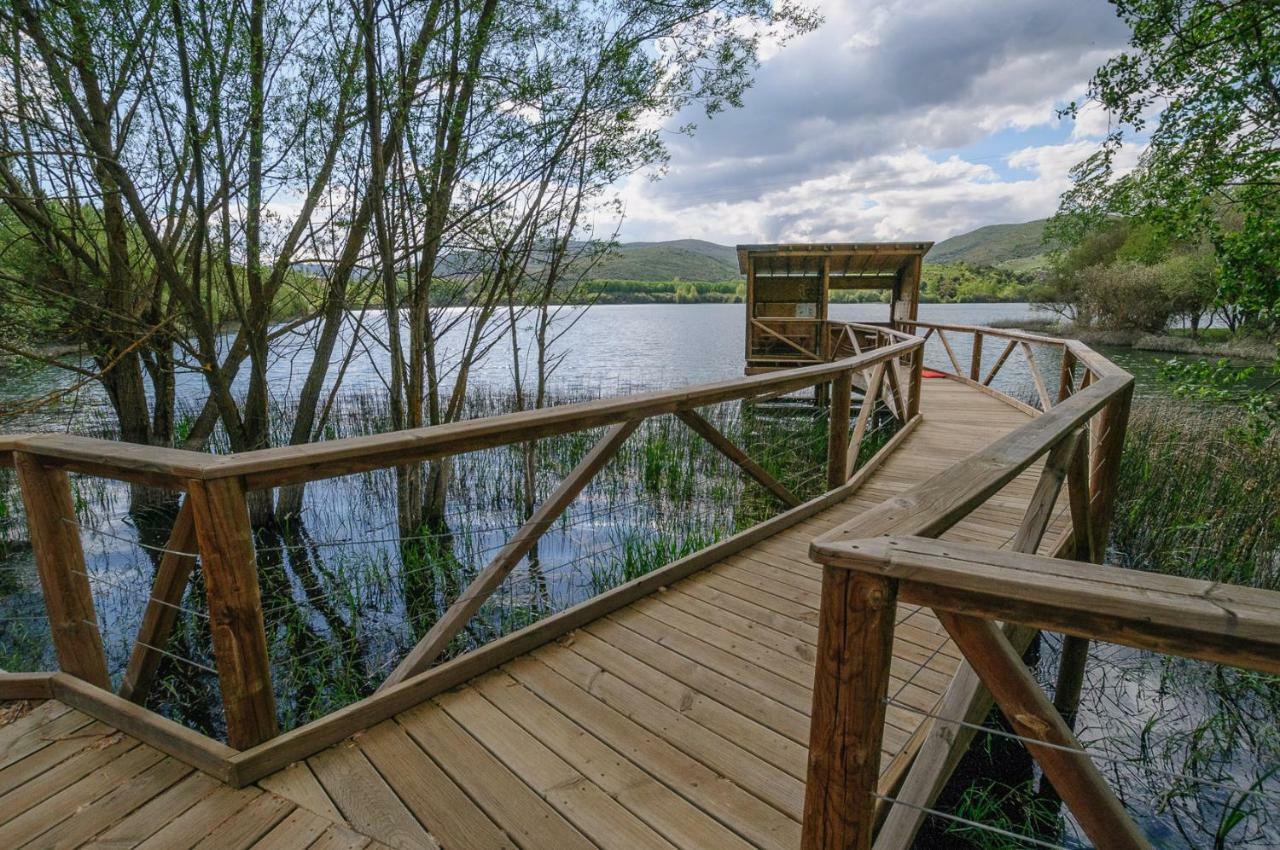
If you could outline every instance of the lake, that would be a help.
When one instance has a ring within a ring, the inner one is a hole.
[[[560,359],[551,381],[560,391],[606,394],[685,385],[735,377],[742,374],[744,321],[742,304],[692,304],[688,305],[608,305],[562,308],[556,324],[563,332],[553,351]],[[335,353],[335,363],[349,348],[354,354],[342,382],[342,393],[354,395],[384,392],[388,356],[378,341],[385,339],[385,315],[381,311],[349,315]],[[13,417],[0,424],[0,433],[39,430],[100,431],[107,401],[97,384],[89,384],[32,414]],[[268,373],[274,403],[285,408],[300,388],[312,362],[314,323],[302,326],[275,343]],[[1047,314],[1026,303],[997,304],[923,304],[921,319],[946,323],[983,325],[1045,318]],[[76,377],[53,366],[0,370],[0,405],[9,406],[72,386]],[[1155,372],[1169,354],[1099,345],[1098,351],[1136,374],[1139,394],[1159,392]],[[510,337],[502,335],[472,373],[472,385],[504,390],[512,385],[512,351]],[[456,323],[441,343],[444,372],[450,375],[466,329],[459,310],[442,310],[445,320]],[[831,304],[831,319],[854,321],[885,321],[887,304]],[[195,410],[207,395],[203,378],[192,369],[179,374],[177,393],[182,409]],[[1014,357],[999,377],[1005,388],[1029,382],[1029,375]],[[930,340],[930,361],[946,362],[939,342]],[[959,336],[952,342],[962,360],[967,354],[967,340]],[[529,344],[528,322],[523,322],[519,345]],[[1001,344],[991,341],[991,358],[998,356]],[[247,378],[240,376],[236,387],[243,393]],[[336,367],[330,371],[329,388],[337,371]]]

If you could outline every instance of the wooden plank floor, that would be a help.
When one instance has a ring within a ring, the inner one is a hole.
[[[924,381],[924,420],[852,498],[652,595],[246,788],[236,791],[56,701],[46,703],[0,730],[0,847],[433,848],[797,848],[800,834],[821,571],[806,558],[809,540],[952,464],[1027,421],[1027,414],[954,381]],[[881,772],[886,786],[904,770],[932,711],[960,661],[932,612],[905,606],[899,610]],[[1011,540],[1039,473],[1034,466],[945,537],[1003,547]],[[1066,519],[1063,499],[1046,540],[1054,539]]]
[[[48,700],[0,727],[0,848],[142,848],[146,850],[252,848],[262,850],[350,850],[384,848],[384,844],[343,825],[340,817],[327,817],[283,796],[253,786],[236,790],[147,745],[55,700]],[[428,841],[412,845],[419,848],[436,846]]]

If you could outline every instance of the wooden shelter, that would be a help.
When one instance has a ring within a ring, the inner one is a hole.
[[[827,326],[831,290],[891,290],[888,324],[898,330],[917,319],[922,260],[933,242],[905,243],[853,243],[737,245],[739,271],[746,275],[746,372],[750,374],[834,359],[835,351]]]

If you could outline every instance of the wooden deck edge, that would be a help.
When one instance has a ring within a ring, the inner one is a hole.
[[[19,700],[48,699],[53,697],[51,681],[55,674],[47,672],[27,673],[12,673],[0,671],[0,701]]]
[[[117,729],[160,751],[224,782],[235,785],[232,758],[237,751],[215,740],[107,691],[64,673],[50,675],[51,697]]]
[[[849,498],[919,424],[920,414],[907,422],[846,484],[686,557],[429,670],[253,748],[232,756],[232,784],[240,787],[317,752],[556,639],[573,630],[689,576]]]

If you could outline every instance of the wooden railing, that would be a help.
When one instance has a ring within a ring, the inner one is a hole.
[[[909,321],[903,323],[926,341],[935,336],[940,344],[942,356],[925,348],[925,367],[953,376],[976,388],[990,390],[995,380],[1017,355],[1025,365],[1036,392],[1036,406],[1028,406],[1020,399],[1011,399],[1030,412],[1043,412],[1053,405],[1054,398],[1035,352],[1047,351],[1052,359],[1059,358],[1059,386],[1067,388],[1066,395],[1073,391],[1074,370],[1079,356],[1086,358],[1085,380],[1090,380],[1097,372],[1115,368],[1102,358],[1079,343],[1016,330],[953,324]],[[986,340],[998,340],[1005,343],[993,360],[987,361],[985,354]],[[957,350],[953,343],[959,337],[967,338],[969,351]]]
[[[643,420],[672,413],[790,508],[799,499],[698,412],[699,407],[740,400],[759,400],[822,385],[830,398],[827,482],[832,489],[848,485],[881,383],[888,383],[896,414],[913,425],[919,410],[919,381],[908,376],[918,368],[923,341],[907,334],[878,331],[874,345],[827,363],[685,388],[637,394],[419,429],[221,456],[58,435],[0,437],[0,465],[16,467],[60,670],[100,688],[110,688],[110,679],[86,569],[68,473],[81,473],[184,492],[118,695],[137,704],[145,702],[197,557],[203,572],[215,664],[226,717],[228,743],[237,750],[255,747],[278,733],[254,544],[246,495],[251,491],[438,459],[452,455],[601,427],[607,432],[459,596],[383,684],[393,692],[430,665]],[[852,393],[867,385],[873,387],[855,424],[851,422]],[[340,717],[327,729],[342,729]]]
[[[814,815],[826,821],[805,821],[805,847],[870,847],[877,795],[875,767],[880,747],[896,602],[929,606],[991,694],[1014,732],[1022,740],[1092,843],[1103,850],[1151,847],[1081,745],[1059,707],[1044,694],[1007,635],[1011,627],[1056,631],[1080,641],[1101,640],[1153,652],[1213,662],[1270,674],[1280,674],[1280,593],[917,537],[880,537],[818,544],[813,552],[825,565],[824,587],[842,587],[839,599],[825,593],[819,636],[820,679],[825,675],[839,692],[840,710],[827,761],[849,756],[858,769],[825,786],[809,786],[847,804],[841,812],[815,805]],[[844,686],[837,667],[856,661],[862,674],[857,688]],[[882,831],[875,848],[899,846]]]
[[[957,464],[813,541],[810,555],[824,567],[803,834],[805,849],[870,847],[875,824],[883,817],[876,848],[909,848],[925,810],[936,797],[995,697],[1006,708],[1013,703],[995,682],[988,658],[975,660],[970,653],[999,650],[1017,661],[1042,622],[1025,622],[995,607],[969,609],[962,593],[943,601],[950,589],[932,596],[938,615],[971,664],[962,666],[936,709],[936,716],[956,719],[957,724],[932,724],[895,799],[904,805],[877,805],[879,757],[896,601],[912,572],[885,576],[866,566],[867,539],[940,537],[1043,457],[1036,485],[1007,553],[990,553],[989,561],[1036,554],[1040,549],[1065,484],[1070,531],[1048,549],[1096,565],[1103,557],[1133,383],[1133,377],[1077,342],[986,328],[915,323],[926,335],[939,334],[953,377],[1035,415],[1028,423]],[[1102,811],[1110,832],[1099,846],[1143,846],[1133,829],[1119,827],[1113,795],[1090,780],[1085,796],[1062,793],[1067,803]],[[992,388],[992,381],[1017,347],[1027,359],[1040,407],[1030,406]],[[1061,694],[1079,693],[1089,634],[1068,631],[1059,678]],[[1052,393],[1041,375],[1036,350],[1059,355],[1059,391]],[[982,338],[995,337],[1007,341],[999,357],[983,372]],[[967,371],[947,335],[969,334],[974,341]],[[1006,618],[1003,630],[958,621],[955,614]],[[953,552],[951,543],[934,545]]]

